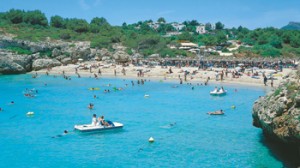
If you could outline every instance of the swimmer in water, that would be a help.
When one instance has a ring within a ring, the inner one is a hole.
[[[94,107],[94,106],[91,102],[88,106],[89,109],[93,109]]]
[[[63,134],[61,134],[51,137],[53,138],[57,138],[62,137],[68,134],[68,131],[66,130],[64,130]]]

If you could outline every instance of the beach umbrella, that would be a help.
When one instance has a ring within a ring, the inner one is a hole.
[[[251,69],[255,70],[259,70],[259,68],[258,67],[254,67]]]
[[[238,64],[238,66],[245,66],[243,65],[245,64],[242,63]]]

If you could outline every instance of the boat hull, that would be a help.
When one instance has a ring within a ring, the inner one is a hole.
[[[215,96],[221,96],[226,95],[227,91],[221,92],[216,92],[212,91],[211,93],[210,91],[210,95]]]
[[[107,126],[97,125],[95,126],[90,124],[80,125],[75,125],[74,128],[76,131],[83,132],[93,132],[100,131],[111,130],[123,128],[123,124],[117,122],[113,122],[114,126]]]

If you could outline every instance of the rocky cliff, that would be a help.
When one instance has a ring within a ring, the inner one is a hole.
[[[99,60],[110,60],[120,62],[124,62],[128,61],[130,56],[125,52],[126,48],[119,44],[115,44],[113,47],[114,51],[110,51],[106,49],[96,49],[90,48],[90,42],[76,42],[54,41],[34,42],[22,40],[15,39],[12,37],[0,35],[0,74],[17,74],[29,72],[33,70],[38,70],[50,67],[63,65],[71,63],[76,63],[80,59],[84,61],[96,59]],[[8,47],[16,47],[28,50],[34,54],[24,55],[18,54],[15,52],[5,49]],[[44,55],[45,52],[50,54]]]
[[[252,114],[253,118],[253,125],[262,129],[265,135],[273,139],[283,143],[294,147],[294,149],[298,150],[300,157],[300,81],[299,83],[300,75],[300,67],[297,68],[299,69],[288,77],[285,81],[281,83],[279,87],[267,95],[258,99],[253,106],[253,110]]]

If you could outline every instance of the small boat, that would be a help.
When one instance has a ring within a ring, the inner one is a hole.
[[[113,123],[109,126],[96,125],[88,124],[80,125],[76,125],[75,124],[74,129],[81,132],[89,132],[100,131],[109,130],[123,128],[123,124],[121,123],[115,122],[111,122]]]
[[[224,115],[224,112],[222,111],[216,111],[214,112],[209,112],[206,114],[213,115]]]
[[[93,88],[89,88],[89,90],[93,91],[95,90],[99,90],[101,89],[96,87],[96,88],[91,87]]]
[[[215,91],[211,91],[210,94],[211,95],[217,95],[222,96],[220,95],[224,95],[228,92],[225,90],[213,90]]]

